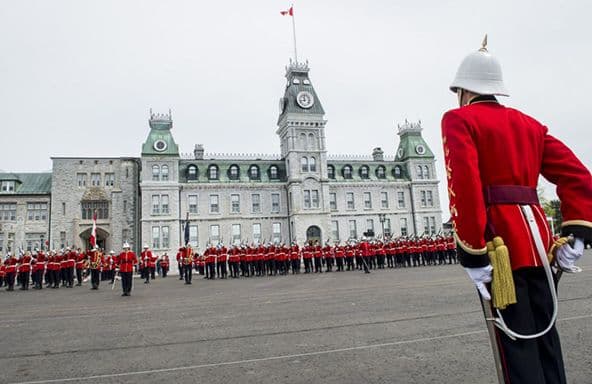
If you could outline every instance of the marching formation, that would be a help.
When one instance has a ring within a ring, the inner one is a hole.
[[[190,245],[181,247],[176,256],[180,279],[191,285],[193,271],[207,279],[220,279],[259,276],[272,276],[289,274],[335,272],[362,270],[368,273],[373,269],[416,267],[457,263],[456,246],[452,237],[430,237],[389,239],[384,241],[363,238],[359,241],[352,240],[347,243],[321,246],[318,241],[300,246],[294,242],[289,246],[282,244],[236,245],[229,247],[220,244],[206,248],[203,253],[194,252]],[[146,285],[156,277],[156,272],[165,279],[170,268],[170,260],[167,254],[157,256],[145,245],[139,259],[126,242],[120,254],[111,251],[108,255],[96,247],[85,252],[80,249],[67,248],[62,251],[51,251],[46,254],[41,250],[27,251],[18,258],[9,253],[0,267],[0,287],[6,285],[6,291],[14,291],[16,285],[22,290],[50,288],[54,289],[81,286],[83,282],[90,281],[91,290],[98,290],[101,282],[106,281],[113,285],[120,280],[124,296],[130,296],[133,284],[133,273],[138,272]]]

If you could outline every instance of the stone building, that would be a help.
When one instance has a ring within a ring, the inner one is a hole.
[[[50,245],[52,249],[60,249],[68,246],[85,249],[89,247],[89,239],[92,228],[93,212],[97,213],[97,244],[107,250],[120,250],[123,242],[128,241],[134,249],[139,250],[138,222],[139,218],[139,161],[135,158],[95,158],[73,157],[53,157],[51,195],[51,228]]]
[[[50,203],[52,173],[0,173],[0,255],[10,252],[18,254],[18,250],[31,250],[44,248],[49,237]]]
[[[208,244],[254,242],[302,243],[309,240],[333,241],[359,238],[365,234],[391,234],[395,236],[439,232],[442,227],[437,178],[434,165],[434,156],[421,134],[421,124],[406,121],[398,127],[399,143],[394,156],[385,156],[382,148],[375,148],[370,156],[331,156],[326,149],[324,110],[309,77],[308,64],[292,63],[286,70],[286,84],[281,102],[276,134],[280,137],[280,155],[242,154],[206,154],[203,145],[196,145],[192,155],[181,154],[172,134],[173,123],[171,114],[151,114],[149,121],[150,130],[141,152],[141,238],[157,252],[173,254],[184,241],[184,222],[189,219],[189,241],[202,251]]]

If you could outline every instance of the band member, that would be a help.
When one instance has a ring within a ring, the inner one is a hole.
[[[150,282],[150,278],[154,279],[155,277],[156,258],[153,254],[151,250],[149,249],[148,245],[144,245],[144,249],[141,254],[141,263],[143,274],[144,279],[145,277],[145,284],[148,284]]]
[[[499,327],[490,327],[494,349],[499,349],[498,377],[506,383],[566,383],[559,337],[554,324],[557,302],[555,281],[547,258],[553,239],[545,214],[538,200],[536,188],[540,175],[557,186],[563,220],[561,230],[562,236],[572,235],[575,240],[558,243],[554,261],[562,272],[575,272],[579,270],[574,264],[583,254],[584,242],[592,240],[592,175],[570,149],[549,133],[549,129],[531,117],[499,103],[496,96],[508,96],[503,81],[500,63],[487,51],[485,39],[481,48],[464,59],[450,88],[456,94],[460,108],[449,111],[442,118],[442,131],[450,204],[460,262],[478,289],[486,314],[494,306],[503,320]],[[498,285],[502,275],[506,284]]]
[[[103,255],[99,249],[96,246],[92,248],[89,255],[90,269],[90,277],[91,289],[97,290],[101,281],[100,279],[101,267],[103,264]]]
[[[219,278],[226,279],[228,274],[227,270],[227,266],[228,250],[222,243],[218,248],[217,253],[217,273]]]
[[[332,270],[334,262],[334,251],[329,242],[329,240],[327,240],[324,247],[322,248],[323,256],[323,257],[325,261],[326,268],[326,272],[332,272]]]
[[[33,280],[34,285],[34,289],[43,289],[43,280],[45,269],[46,257],[43,251],[37,251],[32,268]]]
[[[14,291],[14,287],[17,269],[17,265],[18,261],[16,257],[10,253],[8,253],[8,256],[4,263],[6,267],[6,279],[7,291]]]
[[[77,255],[76,263],[75,263],[77,286],[81,286],[82,285],[83,277],[83,271],[87,269],[88,269],[88,257],[86,253],[80,252],[79,248]]]
[[[165,278],[167,277],[167,274],[169,270],[170,262],[168,254],[165,252],[162,257],[160,263],[162,273],[162,277]]]
[[[138,263],[138,259],[133,251],[130,250],[130,245],[127,243],[123,243],[123,251],[119,255],[118,259],[119,263],[119,273],[121,276],[121,288],[124,292],[120,296],[131,296],[132,292],[133,282],[132,284],[134,270],[134,266]]]
[[[190,244],[187,244],[184,249],[182,256],[183,267],[184,271],[185,283],[186,285],[192,284],[192,280],[193,258],[193,251]]]

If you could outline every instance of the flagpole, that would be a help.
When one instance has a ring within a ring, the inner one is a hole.
[[[298,63],[297,54],[296,36],[295,21],[294,13],[293,8],[293,4],[291,5],[292,17],[293,31],[294,49],[294,57],[296,64]]]

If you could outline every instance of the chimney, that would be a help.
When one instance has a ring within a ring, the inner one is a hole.
[[[199,160],[203,160],[204,158],[204,148],[203,144],[196,144],[194,148],[194,159]]]
[[[383,150],[379,147],[375,147],[372,152],[372,156],[374,161],[384,161],[384,154]]]

